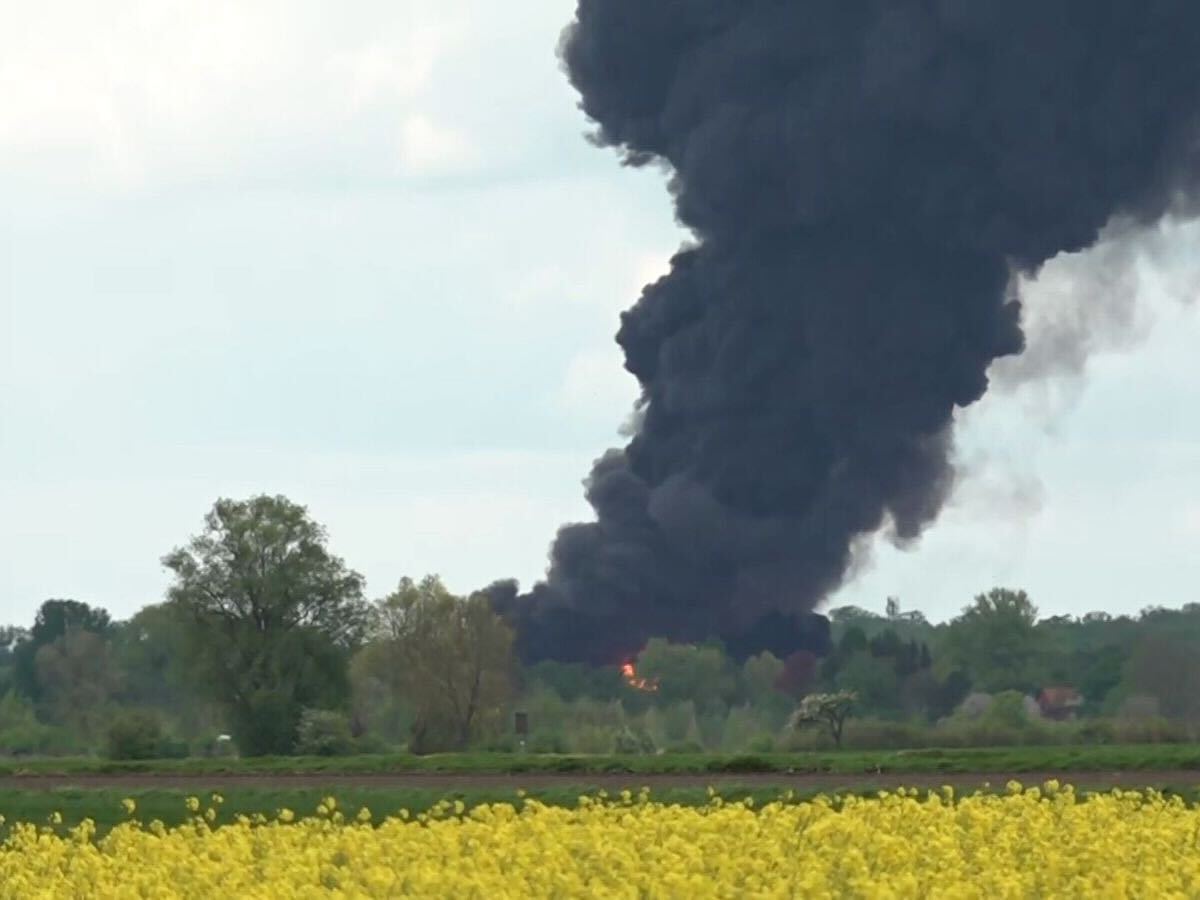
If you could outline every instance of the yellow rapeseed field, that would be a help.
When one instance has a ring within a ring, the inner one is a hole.
[[[99,839],[91,822],[66,832],[57,824],[16,824],[0,852],[0,897],[116,897],[293,898],[337,895],[355,897],[675,897],[679,898],[830,897],[1200,897],[1200,811],[1155,792],[1118,792],[1085,797],[1051,783],[1033,790],[1010,784],[1007,794],[954,798],[952,792],[899,791],[865,799],[852,797],[776,802],[759,808],[714,797],[706,807],[659,805],[643,793],[604,800],[582,797],[577,808],[554,808],[531,801],[466,808],[444,803],[428,814],[412,817],[403,812],[374,821],[368,810],[342,812],[330,797],[313,816],[300,818],[290,811],[216,826],[217,811],[192,799],[190,823],[174,828],[137,821],[134,801],[125,801],[130,820]]]

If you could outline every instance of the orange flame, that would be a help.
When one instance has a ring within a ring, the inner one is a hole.
[[[658,685],[657,681],[646,679],[638,676],[633,662],[626,662],[621,667],[621,672],[624,679],[630,686],[637,690],[654,692],[658,690]]]

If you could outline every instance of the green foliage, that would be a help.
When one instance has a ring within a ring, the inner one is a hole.
[[[982,718],[985,723],[1005,727],[1019,729],[1029,724],[1030,720],[1025,703],[1025,695],[1018,691],[1003,691],[993,696],[991,704]]]
[[[869,644],[865,631],[860,627],[855,625],[847,628],[838,644],[838,656],[845,658],[851,657],[855,654],[866,652]]]
[[[151,711],[134,709],[119,711],[112,719],[108,729],[106,743],[106,757],[116,760],[144,760],[168,757],[174,755],[175,745],[166,738],[159,717]]]
[[[176,579],[167,594],[177,613],[187,622],[188,654],[201,683],[225,710],[240,750],[246,755],[291,753],[303,708],[341,706],[348,696],[347,666],[350,655],[362,639],[367,613],[362,598],[363,579],[327,551],[325,530],[309,518],[306,510],[282,497],[259,496],[246,501],[218,500],[205,520],[205,531],[162,559]]]
[[[967,672],[975,688],[989,693],[1011,689],[1032,692],[1038,687],[1042,676],[1039,670],[1043,646],[1036,628],[1037,610],[1025,592],[997,588],[976,597],[973,604],[965,608],[963,613],[948,624],[943,643],[944,665]]]
[[[722,739],[718,749],[728,752],[737,752],[749,750],[762,750],[765,736],[767,745],[773,743],[771,735],[775,728],[766,712],[748,703],[731,709],[724,723]]]
[[[46,725],[38,721],[31,703],[13,689],[0,697],[0,756],[15,756],[49,755],[77,750],[69,734],[62,729]]]
[[[743,693],[752,702],[758,703],[769,702],[779,693],[776,686],[784,670],[784,662],[768,651],[765,651],[746,660],[742,668]]]
[[[351,661],[349,671],[351,690],[351,732],[387,744],[397,745],[406,743],[411,736],[414,717],[412,706],[397,689],[394,678],[386,669],[381,671],[378,655],[380,647],[369,643],[359,651]]]
[[[676,644],[655,637],[649,641],[637,659],[638,676],[657,684],[656,702],[667,704],[689,700],[696,704],[698,710],[706,712],[716,709],[722,709],[734,698],[737,688],[736,670],[720,647],[711,645]]]
[[[613,752],[620,754],[655,754],[656,748],[653,739],[643,731],[631,729],[628,725],[617,732],[613,744]]]
[[[570,752],[566,736],[560,731],[547,729],[541,729],[535,731],[529,738],[526,748],[529,752],[543,754],[560,754]]]
[[[891,630],[897,633],[902,640],[927,643],[933,640],[935,629],[919,611],[902,611],[899,598],[888,598],[889,602],[885,607],[886,611],[883,616],[855,606],[844,606],[830,610],[828,614],[831,622],[831,631],[835,646],[841,641],[846,631],[852,628],[862,632],[869,640],[882,631]]]
[[[1196,646],[1178,637],[1161,634],[1149,634],[1140,639],[1130,655],[1123,674],[1123,683],[1128,694],[1138,694],[1154,698],[1163,714],[1169,718],[1200,722],[1200,656]]]
[[[798,774],[935,773],[1103,772],[1200,770],[1200,749],[1195,732],[1174,732],[1158,743],[1128,744],[1119,730],[1113,745],[1084,746],[1078,737],[1074,725],[1046,726],[1041,742],[1027,740],[1002,746],[960,744],[947,747],[944,728],[914,730],[920,739],[915,747],[833,751],[803,747],[804,752],[742,753],[684,753],[612,755],[612,744],[599,755],[539,755],[531,753],[473,753],[418,756],[406,753],[335,758],[317,757],[192,758],[143,761],[113,761],[95,757],[0,760],[0,776],[11,777],[19,773],[61,778],[63,782],[78,785],[88,776],[163,774],[196,777],[223,775],[247,776],[294,775],[326,776],[391,775],[408,772],[438,774],[547,774],[551,775],[660,774],[706,775],[739,772]],[[847,726],[847,744],[858,725],[872,723],[853,719]],[[895,729],[898,723],[878,723],[879,727]],[[788,732],[789,739],[812,733]]]
[[[898,707],[900,686],[898,677],[890,660],[876,656],[868,651],[858,651],[841,665],[834,683],[838,690],[854,694],[863,708],[892,711]]]
[[[519,672],[507,653],[498,692],[489,673],[464,738],[461,711],[446,684],[473,685],[463,640],[415,667],[395,652],[396,623],[409,617],[404,600],[394,595],[371,608],[349,595],[345,620],[310,612],[307,599],[290,607],[284,600],[315,596],[327,613],[329,591],[315,590],[324,571],[355,577],[323,550],[323,533],[281,498],[259,498],[209,514],[206,533],[176,554],[171,600],[145,608],[127,622],[111,623],[106,612],[75,601],[48,600],[30,629],[0,629],[0,754],[105,753],[112,726],[130,709],[156,713],[163,730],[186,739],[197,753],[214,753],[213,734],[232,731],[244,753],[295,753],[306,707],[335,711],[349,728],[352,750],[384,752],[404,744],[421,753],[479,746],[517,750],[512,710],[527,712],[532,730],[524,751],[609,753],[622,733],[646,734],[657,747],[762,752],[778,746],[821,750],[836,743],[828,732],[783,730],[797,699],[815,692],[854,691],[860,700],[842,735],[844,746],[881,748],[1186,741],[1200,730],[1200,604],[1177,609],[1149,608],[1136,616],[1089,615],[1041,619],[1024,593],[996,589],[982,595],[949,624],[934,626],[890,597],[885,615],[845,606],[831,612],[835,650],[824,660],[802,652],[781,660],[766,652],[737,665],[718,644],[686,645],[652,640],[638,660],[638,675],[657,685],[656,691],[629,685],[617,668],[545,662]],[[1030,707],[1041,688],[1075,687],[1085,698],[1079,722],[1046,722]],[[435,579],[402,583],[399,593],[423,594],[461,614],[474,599],[454,597]],[[198,612],[183,596],[224,584],[235,587]],[[956,713],[966,695],[987,691],[990,706],[973,718]],[[445,633],[466,636],[465,614]],[[176,741],[155,753],[180,752]]]
[[[412,750],[423,753],[462,749],[502,727],[503,714],[512,693],[515,666],[512,629],[491,608],[486,596],[479,594],[464,598],[452,595],[435,575],[417,583],[405,577],[395,592],[373,605],[371,620],[371,642],[363,667],[396,691],[413,710]]]
[[[243,691],[229,711],[229,719],[235,742],[241,754],[247,756],[270,756],[294,754],[300,717],[305,705],[291,697],[268,688],[255,690]]]
[[[112,626],[111,619],[106,611],[75,600],[52,599],[43,603],[36,614],[35,621],[28,634],[11,646],[13,685],[22,695],[36,702],[43,698],[43,687],[38,677],[37,656],[42,649],[65,637],[68,631],[87,632],[103,638],[108,638]],[[6,639],[13,640],[11,632]]]
[[[343,712],[333,710],[307,709],[302,713],[298,728],[296,750],[299,754],[313,756],[344,756],[354,753],[357,748],[351,732],[349,719]]]
[[[115,624],[112,634],[111,653],[114,664],[121,673],[119,699],[123,705],[156,709],[165,715],[187,707],[195,708],[203,704],[203,698],[197,695],[197,682],[187,664],[186,630],[188,624],[178,605],[162,603],[145,606],[129,620]]]
[[[102,738],[108,718],[110,703],[119,688],[120,675],[111,658],[107,639],[98,633],[71,626],[53,642],[40,646],[34,659],[40,696],[38,707],[44,718],[51,723],[68,729],[88,746],[93,746]]]
[[[591,755],[607,754],[613,752],[619,729],[610,726],[585,723],[572,726],[567,733],[567,745],[570,752]]]
[[[615,700],[623,695],[625,685],[615,667],[598,668],[581,663],[564,663],[547,659],[525,669],[524,678],[527,690],[542,686],[553,691],[564,700],[573,701],[584,697],[605,700]]]

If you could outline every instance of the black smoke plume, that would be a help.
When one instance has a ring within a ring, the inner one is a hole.
[[[827,640],[811,610],[845,578],[856,541],[884,529],[907,542],[933,521],[952,487],[953,413],[984,395],[991,361],[1023,350],[1016,274],[1031,274],[1054,255],[1088,248],[1114,217],[1143,224],[1191,207],[1200,168],[1200,4],[1194,0],[580,0],[560,52],[600,145],[615,147],[628,165],[664,164],[679,219],[696,238],[623,317],[617,339],[643,392],[630,444],[599,459],[585,484],[598,521],[564,526],[554,541],[547,578],[526,595],[495,585],[496,604],[517,621],[523,655],[611,662],[655,636],[694,641],[716,635],[736,647],[801,647]]]

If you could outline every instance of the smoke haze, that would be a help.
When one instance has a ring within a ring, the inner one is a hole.
[[[882,530],[901,542],[913,541],[934,520],[953,487],[953,413],[984,396],[992,361],[1023,351],[1019,289],[1048,259],[1092,246],[1110,221],[1135,231],[1194,208],[1200,165],[1200,6],[1191,0],[939,0],[581,0],[560,51],[599,145],[615,148],[627,165],[664,164],[679,220],[696,238],[622,317],[617,340],[643,392],[627,446],[600,457],[585,484],[597,521],[563,526],[554,541],[546,580],[522,596],[511,583],[491,588],[496,606],[516,620],[523,656],[611,662],[638,649],[650,635],[690,641],[716,636],[747,652],[819,647],[829,636],[812,610],[847,577],[857,543]],[[1079,364],[1092,314],[1085,295],[1020,374]],[[1115,307],[1097,295],[1096,318],[1111,323]]]

